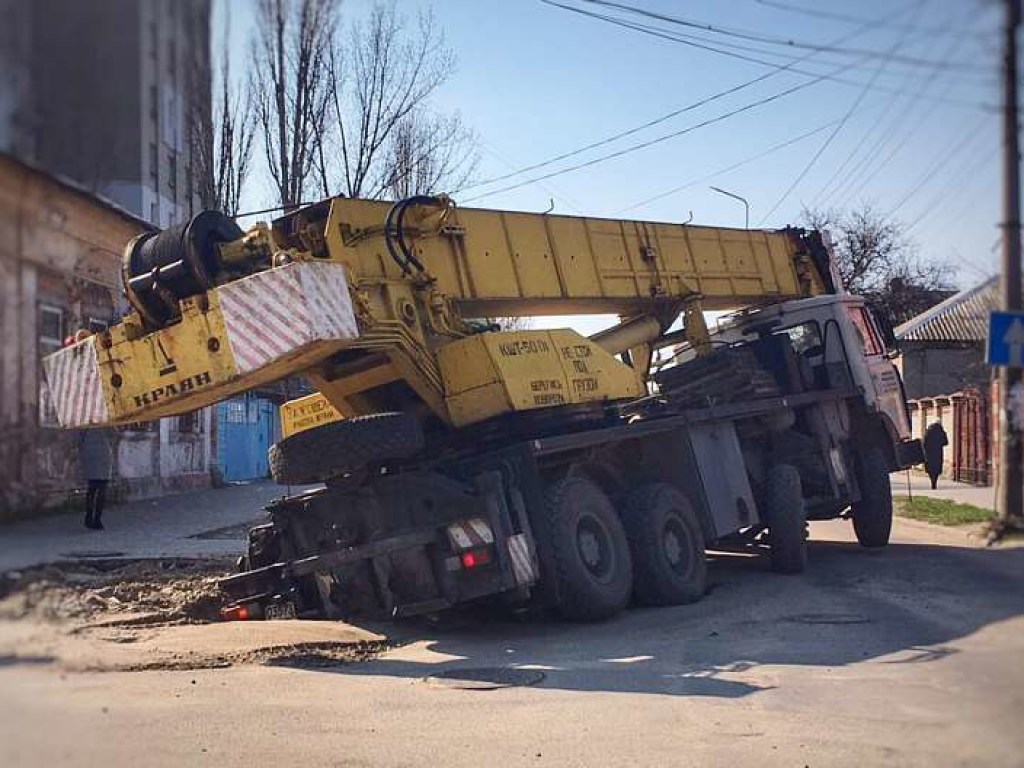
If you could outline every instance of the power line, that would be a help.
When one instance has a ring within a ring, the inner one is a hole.
[[[841,173],[857,154],[868,139],[882,123],[886,116],[885,110],[880,114],[869,130],[863,132],[861,139],[844,162],[816,195],[812,208],[816,205],[818,200],[824,196],[824,202],[831,198],[853,178],[860,174],[861,169],[867,168],[896,133],[895,129],[903,120],[911,115],[916,105],[939,75],[940,70],[936,68],[926,74],[909,103],[900,112],[892,124],[894,129],[879,135],[862,159],[851,169],[851,173],[840,180]],[[942,60],[949,60],[959,48],[963,40],[962,36],[951,41],[941,56]],[[908,80],[904,87],[890,99],[890,104],[895,104],[896,100],[909,88],[913,86],[913,81]],[[840,181],[831,192],[826,193],[836,180]],[[964,19],[965,24],[973,12],[972,8]]]
[[[819,76],[769,96],[690,126],[592,159],[588,161],[561,169],[469,198],[467,202],[513,190],[567,173],[589,167],[648,147],[722,121],[736,115],[778,100],[816,84],[827,78],[823,76]],[[845,65],[838,68],[837,71],[844,69]]]
[[[690,111],[757,84],[786,71],[793,71],[793,65],[816,56],[814,51],[794,59],[790,64],[782,65],[764,62],[774,70],[767,73],[696,101],[638,125],[605,138],[501,175],[493,177],[462,187],[459,192],[474,189],[503,181],[559,162],[609,144],[657,125]],[[844,42],[888,22],[895,14],[889,14],[878,19],[865,21],[861,28],[838,38],[837,42]],[[612,20],[607,17],[546,0],[541,0],[547,4],[603,20]]]
[[[926,203],[923,211],[906,225],[904,232],[910,232],[922,221],[941,210],[950,200],[961,199],[952,195],[956,189],[963,190],[970,186],[995,155],[999,147],[994,143],[984,143],[975,148],[984,150],[980,153],[976,151],[966,157],[965,161],[959,165],[946,184]]]
[[[984,123],[984,119],[971,124],[968,131],[952,146],[947,150],[941,150],[930,168],[911,189],[906,192],[888,212],[888,216],[891,217],[944,167],[950,160],[967,146],[974,139],[978,137],[980,129]]]
[[[651,36],[736,59],[774,68],[782,66],[778,63],[709,45],[702,44],[680,36],[680,33],[672,33],[653,27],[590,11],[551,0],[539,0],[545,4],[629,29]],[[993,105],[951,98],[944,100],[951,104],[967,108],[993,110]],[[863,87],[864,81],[838,77],[830,73],[825,79],[855,87]],[[810,76],[819,76],[821,72],[789,66],[787,71]],[[892,88],[877,84],[872,87],[877,91],[891,93],[896,92]],[[780,53],[772,53],[777,58],[789,58],[793,63],[802,61],[809,56],[793,59]],[[849,63],[848,69],[859,68],[859,63]],[[891,18],[901,15],[905,11],[900,11],[886,18]],[[728,45],[723,42],[715,45]]]
[[[868,86],[865,86],[847,111],[817,151],[810,159],[803,169],[767,213],[762,217],[761,222],[765,221],[776,211],[808,174],[814,165],[845,125],[860,105],[868,93]],[[908,33],[906,32],[889,47],[889,53],[894,53],[898,47],[905,41]],[[879,66],[872,79],[874,81],[888,62],[884,59],[879,62]],[[919,0],[917,8],[918,16],[923,6],[923,0]]]
[[[833,120],[812,130],[773,146],[743,160],[690,181],[684,184],[665,191],[639,202],[618,210],[615,215],[646,206],[651,203],[669,196],[749,164],[820,133],[835,125],[839,120]]]
[[[864,19],[853,15],[801,6],[775,0],[753,0],[758,4],[810,17],[834,20],[850,23],[863,23]],[[939,27],[917,27],[918,31],[937,36],[948,36],[962,39],[965,33],[959,29]],[[992,34],[980,33],[972,33],[979,40],[991,41]],[[892,24],[891,29],[906,28],[907,25]]]
[[[820,45],[797,40],[771,37],[744,30],[721,27],[652,11],[611,0],[580,0],[585,3],[611,8],[686,27],[751,41],[777,45],[785,47],[861,57],[874,57],[906,65],[932,67],[938,62],[900,54],[889,55],[885,52],[872,49],[859,49]],[[987,68],[963,62],[942,65],[947,67],[988,72]]]

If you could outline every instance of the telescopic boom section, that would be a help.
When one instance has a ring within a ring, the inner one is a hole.
[[[513,411],[624,399],[644,394],[652,348],[682,312],[686,337],[698,344],[707,336],[701,312],[767,304],[834,291],[828,254],[818,233],[798,230],[765,231],[458,208],[448,198],[420,196],[395,203],[334,197],[243,233],[227,218],[209,211],[186,224],[130,242],[124,257],[125,292],[134,310],[120,323],[45,359],[46,376],[61,424],[67,427],[127,423],[183,413],[286,377],[305,374],[341,416],[405,409],[458,427]],[[590,340],[570,331],[499,331],[492,318],[601,313],[620,315],[623,325]]]

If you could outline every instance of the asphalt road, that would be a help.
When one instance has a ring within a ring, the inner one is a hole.
[[[850,542],[846,523],[814,524],[811,571],[801,577],[775,576],[757,558],[716,557],[711,572],[714,588],[700,605],[632,611],[599,626],[579,626],[477,615],[451,618],[442,625],[408,625],[400,629],[405,644],[372,661],[352,665],[299,669],[249,665],[201,671],[70,674],[51,665],[19,663],[1,669],[0,765],[389,765],[759,765],[1024,765],[1024,549],[979,550],[961,534],[907,521],[898,522],[894,544],[882,552],[866,552]],[[496,669],[532,685],[486,690],[471,689]],[[465,683],[425,678],[458,669]]]

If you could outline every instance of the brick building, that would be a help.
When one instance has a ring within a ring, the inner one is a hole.
[[[60,346],[64,337],[79,328],[102,329],[119,317],[124,307],[120,286],[120,256],[125,243],[150,225],[111,202],[95,196],[76,183],[41,171],[8,155],[0,154],[0,407],[0,518],[23,514],[65,498],[80,485],[74,434],[58,429],[42,377],[40,358]],[[114,494],[133,498],[210,485],[212,461],[211,416],[209,410],[117,430]]]

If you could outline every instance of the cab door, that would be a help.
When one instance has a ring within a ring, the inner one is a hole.
[[[858,368],[864,371],[867,380],[858,382],[862,386],[867,403],[877,411],[886,415],[896,430],[898,439],[910,439],[911,429],[901,378],[896,367],[886,354],[886,348],[874,319],[866,306],[855,304],[846,304],[846,313],[851,322],[856,348],[861,353]]]

